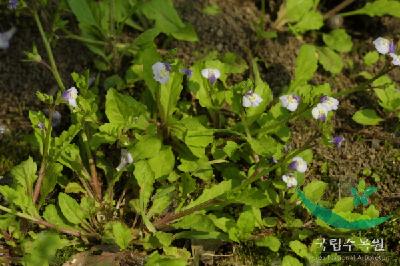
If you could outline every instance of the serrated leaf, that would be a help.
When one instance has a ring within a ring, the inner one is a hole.
[[[143,212],[146,210],[149,200],[153,191],[154,175],[152,171],[150,166],[147,161],[142,160],[136,163],[135,162],[135,166],[134,175],[140,187],[139,202],[140,200],[140,207]]]
[[[304,187],[304,192],[307,198],[308,198],[314,202],[316,202],[320,201],[321,198],[324,193],[327,186],[328,185],[324,182],[317,180],[315,180],[313,181]]]
[[[175,187],[171,185],[171,186],[159,188],[155,194],[153,199],[152,201],[152,205],[147,214],[149,218],[149,220],[152,216],[160,214],[171,204],[172,200],[173,191],[175,190]]]
[[[202,194],[195,200],[193,201],[185,207],[182,209],[184,210],[192,208],[208,201],[216,198],[231,190],[232,186],[232,182],[231,180],[227,180],[214,185],[209,188],[203,190]]]
[[[70,223],[75,224],[79,224],[83,222],[87,216],[75,199],[64,193],[60,193],[58,197],[58,203],[61,211],[63,215]]]
[[[271,251],[276,252],[278,251],[281,245],[281,243],[279,239],[277,237],[273,236],[267,236],[260,239],[256,240],[255,244],[258,246],[264,247],[268,247]]]
[[[136,143],[133,148],[130,149],[130,153],[131,153],[134,160],[135,161],[137,161],[154,157],[160,151],[162,144],[161,140],[158,137],[154,136],[145,136]]]
[[[343,197],[345,198],[341,198],[335,205],[332,211],[337,212],[335,213],[344,212],[349,212],[353,211],[354,207],[353,201],[353,197]]]
[[[383,119],[377,115],[375,111],[371,109],[365,109],[357,111],[353,116],[352,119],[356,122],[363,125],[378,125]]]
[[[110,122],[116,124],[123,126],[127,128],[131,128],[137,121],[139,116],[146,113],[146,107],[141,103],[129,96],[118,93],[115,89],[109,89],[106,96],[105,112]]]
[[[290,248],[299,256],[305,258],[308,256],[308,249],[306,245],[297,240],[293,241],[292,240],[289,244]]]
[[[284,256],[284,257],[282,261],[282,266],[303,266],[303,264],[297,259],[289,255],[288,255]]]
[[[325,70],[331,72],[332,74],[336,74],[340,73],[343,67],[343,63],[341,57],[335,52],[331,49],[327,47],[319,47],[318,50],[318,59],[320,64],[322,65]]]
[[[366,53],[363,58],[364,62],[367,66],[370,66],[374,64],[379,60],[379,56],[378,52],[374,51],[369,51],[371,52]]]
[[[160,114],[163,122],[167,123],[169,117],[175,112],[177,103],[180,97],[180,94],[183,88],[182,83],[183,78],[183,74],[179,73],[171,73],[169,80],[167,83],[161,85],[159,89],[160,91],[159,96],[159,100],[161,107]]]
[[[171,147],[165,147],[160,151],[159,151],[157,155],[152,158],[148,160],[148,162],[151,168],[154,173],[154,178],[157,179],[163,176],[169,175],[172,171],[174,169],[175,163],[175,157],[172,151]]]
[[[285,1],[285,17],[288,22],[295,22],[299,21],[303,17],[310,11],[314,4],[313,0],[289,0]]]
[[[365,6],[360,9],[348,12],[342,14],[340,14],[344,16],[355,15],[361,15],[363,14],[371,16],[379,16],[388,15],[398,17],[400,17],[400,2],[396,0],[378,0],[371,2],[367,2]]]
[[[198,39],[196,34],[193,28],[189,25],[184,24],[178,15],[177,11],[175,9],[171,0],[150,0],[152,1],[147,1],[141,6],[141,10],[147,18],[155,20],[155,28],[159,29],[162,33],[171,34],[175,38],[180,40],[193,41],[197,41]]]
[[[327,34],[323,34],[323,40],[328,47],[335,50],[339,52],[347,52],[351,51],[352,47],[352,43],[351,36],[348,35],[344,29],[336,29]]]
[[[31,197],[33,197],[33,185],[37,178],[36,173],[37,169],[37,165],[36,164],[30,156],[27,160],[14,167],[11,171],[11,174],[14,178],[17,183],[17,185],[22,187],[26,196]]]
[[[97,26],[97,23],[88,4],[86,0],[67,0],[72,12],[73,12],[79,22],[85,24],[93,26]]]
[[[316,30],[320,29],[323,25],[323,17],[321,13],[317,11],[310,11],[303,16],[300,21],[299,21],[294,25],[289,28],[295,32],[302,33],[311,30]]]
[[[50,223],[61,227],[68,227],[71,225],[68,225],[61,215],[57,209],[55,205],[51,204],[49,205],[47,205],[43,214],[43,218]]]
[[[113,222],[112,227],[112,234],[114,238],[115,243],[119,246],[121,250],[125,250],[129,245],[129,243],[133,240],[133,236],[131,231],[129,227],[126,225],[120,222]]]
[[[299,53],[296,59],[295,78],[295,83],[303,83],[311,79],[316,71],[318,66],[318,60],[315,46],[307,44],[301,46]]]

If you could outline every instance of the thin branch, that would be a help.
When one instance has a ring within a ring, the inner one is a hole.
[[[326,13],[325,13],[323,17],[325,21],[326,20],[334,16],[342,10],[348,6],[355,1],[353,0],[346,0],[344,1]]]

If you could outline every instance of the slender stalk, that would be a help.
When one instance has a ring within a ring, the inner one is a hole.
[[[330,19],[329,18],[334,16],[342,10],[351,4],[355,0],[345,0],[335,7],[326,13],[323,15],[324,20]]]
[[[91,185],[93,189],[97,199],[100,200],[102,199],[102,191],[100,182],[97,173],[95,162],[92,154],[90,148],[88,141],[87,132],[86,128],[84,128],[81,132],[84,146],[86,153],[87,153],[89,166],[91,177]]]
[[[44,45],[47,53],[51,68],[51,71],[60,89],[63,91],[65,90],[65,87],[63,83],[56,65],[52,50],[49,42],[44,31],[43,27],[37,12],[38,11],[34,10],[33,13],[34,18],[39,31]]]
[[[47,164],[48,156],[50,147],[52,128],[52,120],[54,111],[53,108],[50,108],[49,115],[49,120],[48,127],[46,130],[46,136],[43,148],[43,155],[37,181],[35,185],[33,196],[33,203],[36,203],[40,195],[40,193],[44,177],[45,177]]]

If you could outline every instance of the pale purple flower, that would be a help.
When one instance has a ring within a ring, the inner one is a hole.
[[[190,78],[192,75],[192,70],[185,68],[181,69],[180,68],[180,72]]]
[[[393,41],[391,41],[389,47],[389,55],[391,53],[395,53],[396,49],[396,46]]]
[[[307,162],[302,158],[298,156],[294,157],[289,165],[289,168],[296,171],[303,173],[307,170]]]
[[[16,27],[12,26],[8,31],[2,32],[0,34],[0,49],[8,49],[10,45],[10,41],[12,37],[13,37],[17,30]]]
[[[208,79],[211,84],[213,85],[216,81],[216,80],[220,78],[221,74],[219,70],[211,68],[201,69],[201,73],[204,78]]]
[[[297,185],[297,180],[293,175],[289,174],[288,175],[284,175],[282,176],[282,180],[287,184],[287,188],[289,188],[296,187]]]
[[[18,0],[9,0],[8,7],[10,9],[16,9],[18,5]]]
[[[300,97],[296,95],[282,95],[284,96],[280,96],[279,98],[281,102],[282,106],[290,111],[294,112],[297,108],[300,102]]]
[[[133,158],[129,151],[126,149],[121,149],[121,156],[120,163],[115,170],[120,171],[123,169],[128,165],[132,163],[133,163]]]
[[[319,103],[317,106],[312,109],[312,114],[313,118],[318,120],[325,121],[327,117],[329,111],[326,108],[323,104]]]
[[[389,40],[381,37],[379,37],[373,41],[374,46],[375,44],[375,49],[381,54],[385,54],[389,53],[391,48],[391,43],[393,43]]]
[[[339,101],[336,99],[332,97],[327,96],[323,96],[322,98],[321,96],[320,102],[326,109],[328,112],[333,110],[337,110],[338,109]]]
[[[345,140],[343,136],[334,136],[330,142],[336,146],[338,149],[342,144],[344,140]]]
[[[161,84],[164,84],[168,82],[169,80],[169,76],[171,69],[171,68],[170,64],[161,62],[156,62],[156,63],[152,65],[153,77],[155,80]]]
[[[243,107],[257,107],[263,100],[259,95],[254,92],[250,90],[243,96],[242,103]]]
[[[78,92],[76,88],[75,87],[71,87],[71,88],[67,90],[62,93],[62,97],[64,100],[64,101],[68,102],[69,105],[75,108],[77,105],[77,104],[76,100],[78,96]]]
[[[400,66],[400,57],[397,55],[393,53],[390,53],[389,55],[392,59],[392,64],[396,66]]]
[[[42,130],[46,129],[45,128],[45,126],[43,122],[39,122],[37,125],[38,128]]]

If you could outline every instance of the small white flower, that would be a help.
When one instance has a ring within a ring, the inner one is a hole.
[[[284,96],[280,96],[279,98],[281,102],[282,106],[290,111],[294,112],[297,108],[300,102],[300,97],[296,95],[282,95]]]
[[[289,188],[297,186],[297,180],[294,176],[289,174],[290,175],[284,175],[282,176],[282,180],[287,184],[287,188]]]
[[[13,36],[16,32],[17,31],[16,27],[13,26],[12,28],[5,32],[0,33],[0,49],[8,49],[10,45],[10,41]]]
[[[302,158],[298,156],[297,156],[293,158],[291,163],[289,164],[289,168],[290,168],[299,172],[304,173],[307,169],[307,162]]]
[[[161,84],[164,84],[168,82],[169,80],[170,69],[170,65],[166,63],[158,62],[156,62],[156,63],[152,65],[153,77],[155,80]]]
[[[400,57],[397,55],[393,53],[390,53],[389,55],[392,59],[392,64],[396,66],[400,66]]]
[[[77,104],[76,100],[78,96],[78,92],[76,88],[75,87],[71,87],[71,88],[67,90],[62,93],[62,98],[71,106],[75,108],[77,105]]]
[[[213,84],[217,81],[216,80],[220,78],[221,74],[219,70],[217,69],[210,68],[206,68],[201,70],[201,74],[204,78],[208,79],[211,84]]]
[[[391,44],[391,41],[387,39],[380,37],[379,37],[373,41],[374,46],[375,44],[375,49],[381,54],[385,54],[389,53]]]
[[[333,110],[337,110],[338,109],[339,101],[336,99],[332,97],[326,96],[322,96],[324,97],[321,97],[320,103],[325,107],[328,112]]]
[[[133,158],[132,156],[127,149],[121,149],[121,156],[120,163],[115,170],[120,171],[128,165],[132,163],[133,163]]]
[[[252,91],[248,91],[243,97],[242,102],[243,107],[257,107],[263,100],[260,96]]]
[[[318,120],[325,121],[329,111],[326,108],[323,104],[319,103],[317,106],[312,109],[312,114],[313,118]]]

